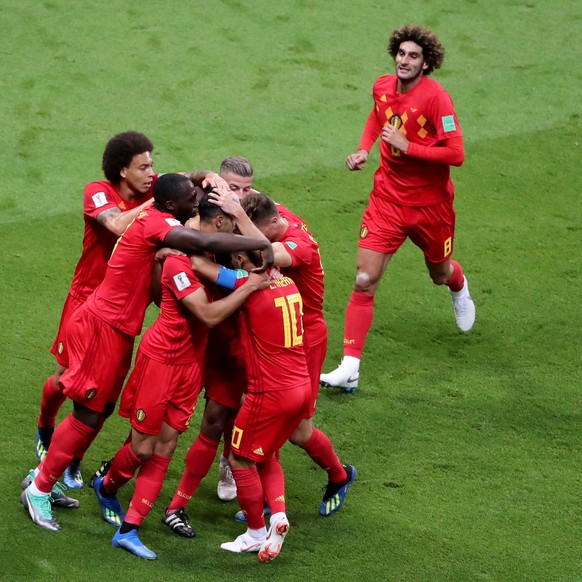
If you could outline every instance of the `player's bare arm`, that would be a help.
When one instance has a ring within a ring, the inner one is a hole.
[[[98,214],[96,218],[97,222],[102,225],[117,236],[121,236],[129,225],[138,215],[142,211],[152,205],[154,199],[150,199],[139,206],[133,209],[123,212],[117,207],[110,208]]]
[[[214,327],[220,323],[235,312],[253,292],[265,288],[269,286],[269,277],[265,274],[260,274],[251,273],[247,281],[242,285],[226,297],[217,301],[209,302],[206,293],[203,289],[199,289],[182,299],[182,304],[193,314],[210,328]]]
[[[255,238],[225,233],[202,233],[186,227],[177,227],[168,232],[164,241],[164,246],[175,248],[189,254],[211,251],[218,253],[231,253],[236,251],[253,250],[259,251],[262,261],[261,265],[254,270],[254,272],[263,272],[273,264],[273,253],[272,246],[266,238]]]
[[[272,244],[274,256],[274,266],[280,268],[284,268],[292,266],[293,262],[291,255],[288,253],[284,244],[279,242],[273,242]]]

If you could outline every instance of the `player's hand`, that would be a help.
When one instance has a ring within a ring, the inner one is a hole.
[[[244,285],[249,285],[256,290],[261,290],[267,288],[270,284],[270,280],[269,276],[265,273],[249,273],[248,281]]]
[[[204,189],[209,188],[213,188],[226,187],[228,190],[228,185],[222,177],[215,173],[210,171],[206,173],[201,185]]]
[[[359,150],[355,153],[350,155],[346,158],[346,164],[350,171],[355,171],[362,170],[367,160],[368,156],[368,152],[365,150]]]
[[[156,252],[155,259],[158,263],[163,263],[168,256],[187,256],[182,252],[178,250],[168,247],[162,247]]]
[[[235,192],[231,191],[227,184],[226,189],[222,187],[215,187],[208,195],[209,201],[217,205],[226,213],[232,216],[236,217],[239,213],[244,212],[240,204],[240,201]]]
[[[406,154],[408,150],[409,142],[401,131],[397,128],[389,124],[383,126],[381,139],[388,144],[394,148]]]
[[[255,268],[251,270],[251,272],[258,273],[262,273],[272,266],[274,262],[274,256],[272,247],[269,241],[265,241],[268,246],[263,249],[259,251],[261,259],[261,264]]]

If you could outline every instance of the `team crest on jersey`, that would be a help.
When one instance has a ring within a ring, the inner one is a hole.
[[[96,208],[99,208],[107,204],[107,198],[105,192],[102,191],[97,193],[92,196],[93,203],[94,203]]]
[[[58,344],[57,351],[59,355],[63,355],[62,354],[64,351],[64,345],[62,341],[61,340]]]
[[[178,290],[181,291],[191,286],[191,282],[185,272],[181,272],[173,277],[174,282]]]
[[[136,418],[139,423],[143,422],[145,420],[146,416],[146,414],[144,410],[142,409],[138,409],[136,412]]]
[[[360,238],[363,239],[368,235],[369,231],[368,227],[364,225],[364,226],[361,227],[360,234]]]
[[[180,221],[174,218],[165,218],[166,222],[171,226],[180,226],[182,225]]]
[[[97,394],[97,390],[96,388],[92,388],[88,390],[87,389],[85,396],[85,400],[89,400],[93,399],[96,395]]]
[[[397,114],[392,115],[392,116],[389,121],[390,125],[391,125],[397,129],[398,129],[402,126],[403,122],[402,118]]]

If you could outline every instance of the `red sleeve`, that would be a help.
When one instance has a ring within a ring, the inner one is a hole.
[[[202,287],[192,270],[189,258],[184,256],[170,256],[165,259],[162,274],[162,284],[166,286],[179,301]]]
[[[379,121],[374,107],[369,115],[361,137],[359,148],[369,152],[376,141],[382,130],[382,127]]]
[[[170,231],[177,227],[184,228],[180,221],[179,221],[169,214],[161,213],[158,212],[152,216],[145,226],[144,231],[144,235],[145,239],[152,242],[157,245],[163,244],[165,238]],[[145,212],[149,213],[153,211],[146,210]],[[156,213],[155,209],[152,213]]]
[[[106,185],[102,182],[93,182],[86,185],[84,192],[83,211],[85,215],[95,219],[102,212],[111,208],[117,208],[118,206],[112,197],[110,188],[105,187]]]
[[[465,157],[463,141],[462,137],[452,137],[444,141],[443,145],[431,146],[424,146],[417,143],[410,142],[408,148],[407,155],[413,157],[429,161],[455,166],[461,166]]]

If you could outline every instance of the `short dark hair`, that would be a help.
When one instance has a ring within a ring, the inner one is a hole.
[[[438,38],[430,29],[419,25],[407,24],[393,31],[389,40],[388,51],[394,60],[397,56],[400,45],[404,42],[411,41],[422,47],[423,53],[423,60],[428,66],[422,73],[428,76],[435,70],[439,69],[444,61],[445,51]]]
[[[208,198],[208,192],[204,191],[203,195],[201,197],[198,201],[198,211],[201,221],[205,222],[209,222],[217,216],[226,215],[226,214],[219,206],[212,202]]]
[[[274,217],[279,215],[276,205],[273,200],[263,193],[259,192],[253,192],[241,201],[241,204],[246,213],[253,222],[258,225],[264,224]]]
[[[120,173],[122,169],[129,166],[134,156],[147,152],[153,152],[154,146],[150,139],[142,133],[134,131],[127,131],[118,134],[109,140],[105,148],[102,159],[102,166],[103,172],[107,180],[114,184],[120,183],[121,179]]]
[[[178,201],[187,191],[190,192],[193,186],[191,181],[186,176],[175,173],[170,173],[168,174],[164,174],[158,178],[154,185],[153,196],[156,203],[162,206],[169,201]]]
[[[246,158],[239,156],[232,156],[223,160],[220,167],[219,174],[222,176],[225,172],[230,172],[238,176],[245,177],[253,177],[253,168],[250,162]]]

